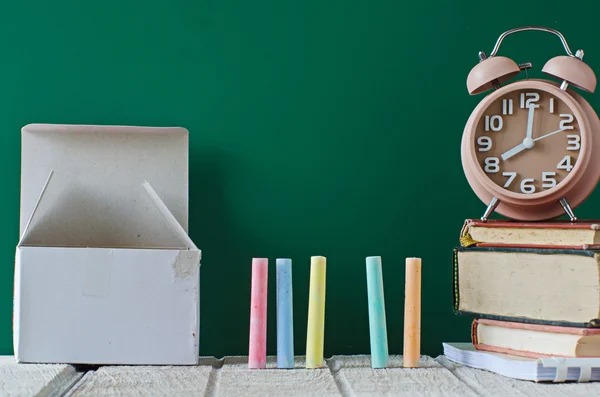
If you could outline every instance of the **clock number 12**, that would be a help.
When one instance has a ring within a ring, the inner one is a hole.
[[[528,108],[539,101],[540,97],[538,93],[532,92],[534,93],[521,93],[520,98],[520,107],[523,108]]]

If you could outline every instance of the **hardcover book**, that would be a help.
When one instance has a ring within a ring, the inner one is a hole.
[[[475,319],[472,324],[472,340],[474,347],[478,350],[482,350],[536,358],[541,357],[600,357],[600,329],[543,325],[483,319]]]
[[[455,313],[461,315],[472,315],[476,317],[519,322],[581,327],[600,327],[600,251],[578,249],[577,250],[500,247],[459,247],[454,249],[453,262],[453,301]]]
[[[600,249],[600,220],[588,220],[575,222],[557,220],[544,222],[524,222],[497,220],[489,220],[485,222],[474,219],[467,219],[462,228],[460,238],[461,246],[497,246],[576,249]]]

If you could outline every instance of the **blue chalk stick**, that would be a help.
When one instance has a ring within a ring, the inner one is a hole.
[[[276,279],[277,301],[277,368],[294,368],[294,351],[293,328],[292,269],[292,263],[291,259],[276,259]]]
[[[387,368],[389,363],[387,332],[382,271],[381,258],[377,256],[366,258],[367,287],[368,291],[368,302],[370,335],[371,357],[372,368]]]

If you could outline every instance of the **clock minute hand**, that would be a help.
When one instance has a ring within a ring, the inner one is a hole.
[[[544,135],[536,138],[533,140],[534,142],[548,137],[563,131],[567,129],[566,128],[562,128]]]
[[[534,112],[536,107],[539,107],[535,105],[530,105],[529,107],[528,120],[527,125],[526,138],[532,139],[533,131]]]
[[[561,129],[554,131],[534,139],[529,138],[525,138],[523,142],[520,144],[502,154],[501,157],[504,161],[510,158],[526,149],[531,149],[533,146],[533,142],[543,139],[563,131],[567,128],[561,128]]]

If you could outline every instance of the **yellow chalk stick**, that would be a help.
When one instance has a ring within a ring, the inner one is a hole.
[[[326,272],[326,258],[321,256],[313,256],[311,259],[310,282],[307,332],[306,353],[306,368],[319,368],[324,367],[324,332],[325,310]]]

